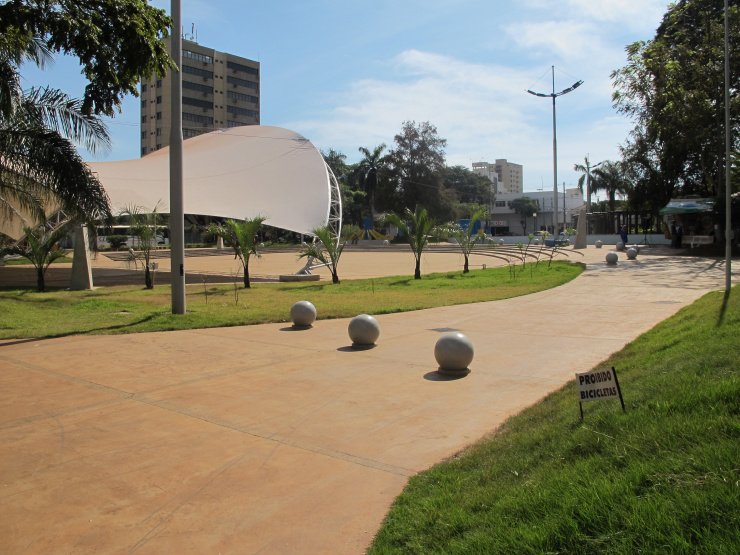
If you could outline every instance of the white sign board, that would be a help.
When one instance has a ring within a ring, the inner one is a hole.
[[[601,369],[583,373],[576,373],[576,378],[579,391],[579,398],[580,402],[619,398],[619,390],[613,369]]]

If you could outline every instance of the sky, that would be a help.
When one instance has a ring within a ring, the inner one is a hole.
[[[592,163],[619,158],[619,145],[624,142],[633,124],[612,108],[610,72],[625,65],[625,46],[637,40],[651,40],[667,8],[668,0],[377,0],[371,3],[348,0],[182,0],[182,20],[186,34],[195,28],[199,44],[261,62],[261,123],[297,131],[325,151],[332,148],[346,154],[348,163],[360,160],[359,147],[391,146],[404,121],[430,121],[447,141],[447,165],[464,165],[501,158],[523,165],[525,191],[553,189],[552,100],[527,94],[527,89],[547,93],[552,91],[551,66],[555,66],[555,91],[560,91],[583,79],[583,86],[557,99],[558,183],[574,187],[579,175],[572,167],[588,154]],[[123,102],[122,113],[107,121],[114,142],[111,151],[93,156],[83,152],[86,160],[115,160],[139,157],[139,100],[131,95]],[[23,67],[24,86],[48,84],[80,98],[86,85],[75,60],[60,57],[44,71]],[[169,12],[170,0],[155,0],[150,3]]]

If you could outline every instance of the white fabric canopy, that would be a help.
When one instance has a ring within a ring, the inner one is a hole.
[[[317,227],[327,225],[331,206],[331,185],[326,165],[321,154],[311,142],[293,131],[276,127],[255,125],[225,129],[198,136],[184,141],[184,213],[243,219],[263,215],[268,225],[309,235]],[[110,197],[113,211],[133,206],[152,210],[156,205],[161,213],[169,213],[169,148],[165,147],[140,159],[122,161],[89,163]]]

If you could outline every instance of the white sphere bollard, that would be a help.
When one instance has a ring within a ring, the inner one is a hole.
[[[315,307],[310,301],[298,301],[292,305],[290,312],[290,316],[294,326],[297,327],[311,327],[317,316],[317,312]]]
[[[603,244],[604,243],[600,240],[597,240],[595,243],[595,247],[599,249],[602,248]]]
[[[439,365],[439,370],[442,373],[455,374],[463,374],[468,372],[468,366],[472,362],[474,354],[474,348],[472,342],[463,334],[459,332],[453,332],[445,334],[438,339],[435,345],[434,352],[435,359]]]
[[[378,321],[372,316],[365,314],[361,314],[351,319],[348,328],[348,334],[353,343],[353,346],[367,346],[374,345],[380,334],[380,327]]]
[[[635,260],[638,254],[638,250],[634,247],[630,247],[626,252],[628,260]]]
[[[609,265],[616,265],[618,261],[618,254],[612,251],[607,253],[606,258],[606,263]]]
[[[504,239],[499,239],[498,241],[499,245],[504,245],[505,243]]]
[[[625,249],[625,245],[623,242],[619,241],[620,242],[617,242],[615,247],[617,251],[622,251]]]
[[[384,246],[388,246],[390,245],[390,241],[386,239],[387,240],[383,240],[383,244]]]
[[[533,245],[538,245],[540,244],[540,240],[538,239],[534,239],[533,241]]]

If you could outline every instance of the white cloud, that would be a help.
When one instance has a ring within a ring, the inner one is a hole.
[[[516,69],[499,65],[472,64],[448,56],[408,49],[389,62],[393,74],[385,79],[366,79],[354,82],[348,89],[329,101],[334,105],[314,119],[281,123],[305,135],[321,149],[335,148],[347,154],[350,161],[358,159],[358,146],[372,147],[383,142],[390,146],[404,120],[429,121],[436,125],[440,135],[448,140],[447,163],[469,165],[474,161],[506,158],[525,166],[525,186],[539,185],[541,175],[551,181],[552,155],[551,105],[548,99],[536,98],[526,94],[533,72],[530,68]],[[604,96],[598,87],[583,87],[565,104],[559,99],[558,110],[566,109],[568,114],[558,126],[563,180],[574,181],[572,165],[590,151],[595,156],[616,158],[616,145],[625,138],[627,123],[612,114],[608,95]]]

